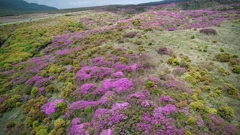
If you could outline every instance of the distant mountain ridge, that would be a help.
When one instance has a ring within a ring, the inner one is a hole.
[[[35,3],[29,3],[23,0],[0,0],[0,13],[1,13],[0,15],[16,15],[22,13],[34,12],[55,10],[59,10],[58,9],[54,7],[50,7],[45,5],[39,5]]]
[[[27,11],[31,10],[29,11],[35,10],[39,11],[44,10],[57,10],[57,8],[47,6],[43,5],[39,5],[35,3],[29,3],[23,0],[0,0],[0,9],[11,10],[17,10],[15,11],[22,10],[29,10]]]

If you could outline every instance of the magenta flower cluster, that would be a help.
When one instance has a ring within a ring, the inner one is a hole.
[[[84,84],[77,90],[80,92],[84,95],[88,94],[90,90],[95,88],[97,87],[93,84],[92,83],[88,84]]]
[[[108,90],[112,89],[116,90],[118,94],[120,94],[125,91],[132,90],[133,90],[133,84],[132,80],[130,80],[127,78],[122,78],[118,79],[106,79],[103,83],[103,89]]]
[[[56,100],[55,100],[51,102],[49,102],[45,104],[41,107],[42,113],[43,111],[46,115],[50,115],[54,113],[55,113],[56,109],[56,104],[60,103],[61,102],[65,102],[65,100],[63,99],[58,99]]]
[[[104,78],[105,76],[109,75],[113,72],[111,68],[103,67],[99,67],[95,66],[91,67],[89,66],[85,66],[87,67],[83,67],[80,71],[78,71],[76,75],[77,79],[82,80],[87,80],[91,78],[100,79]]]

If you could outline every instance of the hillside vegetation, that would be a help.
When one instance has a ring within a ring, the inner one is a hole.
[[[0,26],[0,114],[0,134],[10,134],[23,135],[27,134],[36,135],[135,135],[203,135],[207,134],[222,135],[236,135],[240,133],[240,97],[239,93],[240,87],[240,51],[240,3],[211,5],[198,10],[184,10],[184,4],[171,3],[151,6],[128,6],[117,8],[103,7],[93,10],[70,13],[60,16],[37,21],[4,25]]]

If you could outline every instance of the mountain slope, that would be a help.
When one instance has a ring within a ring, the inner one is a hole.
[[[57,8],[47,6],[43,5],[39,5],[35,3],[29,3],[25,1],[21,0],[0,0],[0,12],[2,16],[7,15],[16,15],[21,13],[30,12],[42,11],[57,10]]]

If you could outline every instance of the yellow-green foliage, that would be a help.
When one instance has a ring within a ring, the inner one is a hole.
[[[33,97],[37,96],[38,92],[38,88],[37,87],[33,87],[31,91],[31,96],[33,96]]]
[[[194,135],[190,132],[192,131],[187,131],[186,130],[185,135]]]
[[[58,129],[65,126],[65,121],[62,119],[60,118],[54,121],[54,128],[57,129]]]
[[[221,73],[221,75],[226,76],[226,75],[230,75],[231,74],[224,69],[225,68],[219,67],[218,70],[219,73]]]
[[[53,93],[55,90],[54,86],[51,84],[49,85],[45,88],[45,89],[47,93]]]
[[[189,74],[187,74],[184,78],[186,81],[191,83],[192,84],[197,84],[198,82],[196,79]]]
[[[138,47],[139,52],[141,52],[145,51],[144,47],[141,45]]]
[[[216,54],[215,57],[217,61],[224,62],[229,62],[231,57],[230,54],[226,53],[218,53],[220,54]]]
[[[0,52],[0,62],[1,60],[0,66],[1,66],[5,65],[2,63],[6,63],[10,62],[10,63],[23,61],[36,54],[43,48],[47,45],[51,43],[53,37],[54,38],[56,35],[60,35],[66,33],[70,31],[80,31],[85,28],[82,24],[78,23],[76,24],[77,20],[79,20],[79,19],[72,17],[73,18],[64,17],[61,17],[57,18],[52,18],[34,22],[35,23],[27,22],[17,24],[1,26],[0,42],[3,43],[5,42],[6,47],[2,48]]]
[[[172,57],[168,59],[167,63],[173,66],[177,66],[181,63],[179,61],[176,57]]]
[[[149,88],[155,87],[153,86],[155,85],[154,82],[150,81],[149,81],[146,82],[146,87]]]
[[[62,68],[56,65],[51,65],[47,68],[49,68],[48,71],[50,74],[50,75],[54,74],[59,73],[63,70]]]
[[[232,84],[225,84],[228,86],[227,93],[233,97],[235,98],[239,96],[238,95],[239,93],[237,88],[235,88]]]
[[[121,62],[125,64],[129,63],[128,62],[128,59],[124,57],[120,57],[119,60]]]
[[[208,112],[210,114],[217,114],[217,110],[214,108],[206,108],[206,112]]]
[[[200,110],[204,110],[205,108],[203,103],[199,101],[195,101],[191,103],[190,104],[190,108],[197,111]]]
[[[133,19],[132,24],[135,26],[141,26],[141,21],[138,19],[134,20]]]
[[[48,126],[39,126],[36,131],[36,135],[48,135]]]
[[[56,104],[56,108],[60,110],[62,112],[60,113],[65,113],[66,109],[67,109],[67,105],[65,103],[61,102],[60,102]]]
[[[195,117],[191,116],[190,116],[188,120],[187,119],[188,124],[192,125],[196,124],[197,120]]]
[[[223,116],[221,117],[227,117],[225,118],[229,117],[230,118],[234,117],[234,111],[231,107],[227,106],[222,106],[218,109],[219,111],[218,110],[219,115]]]
[[[72,92],[76,89],[74,85],[72,83],[68,82],[67,81],[67,85],[63,91],[62,89],[61,95],[64,97],[69,97],[71,95],[71,91]]]

